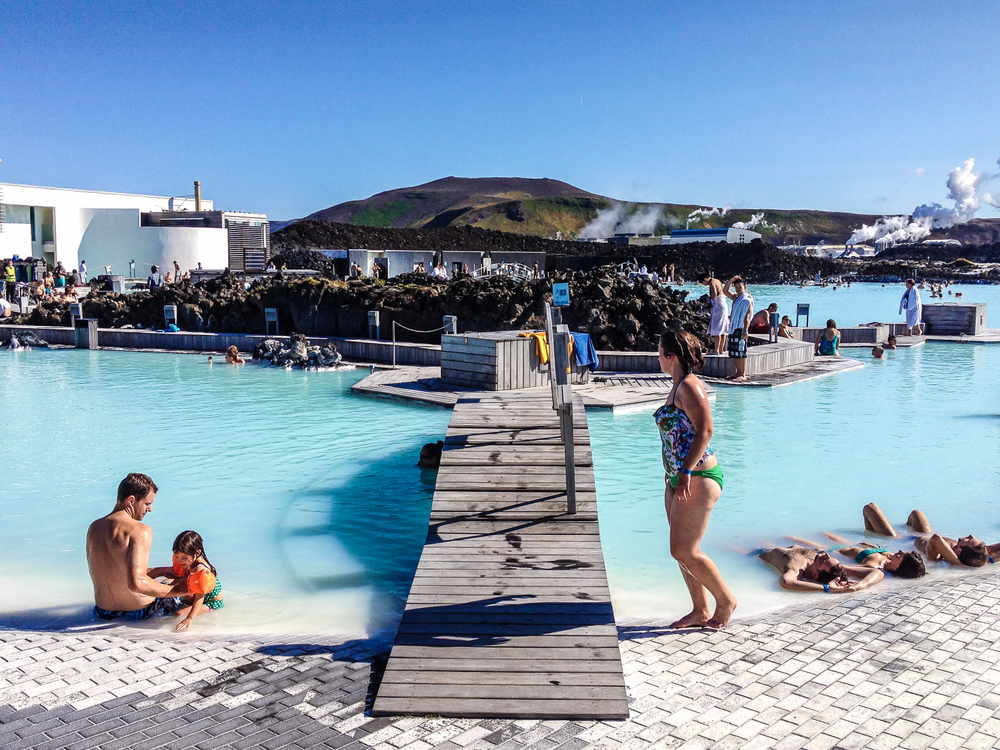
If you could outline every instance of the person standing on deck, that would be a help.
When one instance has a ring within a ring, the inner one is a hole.
[[[737,275],[727,282],[723,289],[724,295],[733,300],[733,305],[730,317],[728,333],[728,355],[735,360],[736,374],[730,379],[738,381],[746,381],[746,375],[747,343],[750,321],[753,315],[754,303],[753,297],[742,278]]]
[[[79,271],[81,282],[84,285],[88,283],[87,274],[87,268],[85,260],[81,260],[79,267]]]
[[[699,283],[708,285],[711,305],[711,315],[709,327],[709,334],[715,342],[714,353],[720,355],[725,352],[725,345],[729,324],[729,311],[721,280],[710,277],[707,273],[700,276]],[[671,280],[672,280],[673,270],[673,265],[670,265]]]
[[[724,475],[709,444],[713,431],[711,408],[704,385],[694,373],[704,364],[701,345],[692,334],[681,331],[667,331],[661,337],[659,347],[659,363],[662,371],[669,374],[674,384],[666,402],[654,414],[661,438],[665,481],[664,503],[670,530],[670,552],[679,565],[692,600],[692,612],[671,624],[672,628],[700,627],[721,628],[727,625],[738,603],[726,585],[716,565],[700,548],[700,542],[705,533],[712,509],[721,496]],[[709,591],[716,602],[715,613],[710,615],[707,595]]]
[[[911,278],[905,281],[906,289],[900,301],[899,313],[901,314],[905,311],[906,316],[907,336],[921,335],[922,304],[919,291],[916,286],[915,279]]]

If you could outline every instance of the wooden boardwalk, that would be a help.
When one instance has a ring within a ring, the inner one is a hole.
[[[626,719],[628,711],[618,640],[599,537],[595,487],[585,409],[578,397],[574,408],[578,513],[566,515],[564,453],[548,387],[512,393],[469,394],[458,399],[451,420],[435,488],[428,536],[373,709],[374,716],[409,714],[467,717],[578,719]]]

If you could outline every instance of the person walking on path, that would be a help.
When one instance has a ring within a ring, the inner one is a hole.
[[[660,337],[659,360],[661,371],[670,375],[674,385],[666,402],[654,414],[661,438],[665,481],[664,503],[670,530],[670,552],[678,564],[692,600],[692,612],[671,624],[672,628],[702,627],[721,628],[727,625],[738,603],[726,585],[716,565],[700,548],[700,542],[705,533],[712,509],[720,497],[723,486],[723,473],[709,444],[713,431],[711,408],[704,385],[693,373],[704,364],[700,342],[688,332],[667,331]],[[709,611],[708,592],[716,600],[715,613]]]
[[[729,323],[729,312],[726,300],[727,296],[723,292],[722,282],[704,273],[700,278],[699,283],[708,285],[711,305],[711,315],[709,327],[709,334],[715,342],[714,353],[720,355],[725,353],[725,346]],[[671,264],[670,271],[672,280],[673,268]]]
[[[741,277],[737,275],[727,282],[723,289],[725,296],[734,301],[730,317],[728,333],[728,355],[735,360],[736,373],[731,379],[737,381],[746,381],[746,374],[747,342],[750,323],[753,316],[754,300],[745,283]]]
[[[899,313],[903,315],[904,311],[906,316],[907,336],[921,335],[922,304],[920,294],[916,284],[915,279],[911,278],[905,281],[906,289],[900,301]]]

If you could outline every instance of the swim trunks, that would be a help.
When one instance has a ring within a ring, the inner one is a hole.
[[[723,474],[720,464],[705,470],[696,470],[691,472],[691,476],[698,476],[713,480],[719,484],[720,488],[723,488]],[[677,483],[680,475],[676,474],[669,477],[671,487],[676,490]]]
[[[94,616],[104,620],[114,620],[118,619],[136,621],[165,616],[173,615],[184,606],[179,598],[169,597],[156,599],[146,607],[138,610],[126,611],[119,611],[107,610],[94,606]]]
[[[742,329],[735,329],[734,333],[729,334],[727,341],[727,352],[729,357],[734,358],[747,358],[747,341],[743,336]]]
[[[860,564],[872,554],[881,553],[886,553],[889,551],[884,548],[869,548],[861,550],[856,556],[855,562]]]

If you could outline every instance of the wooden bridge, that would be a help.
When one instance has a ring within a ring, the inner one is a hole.
[[[626,719],[628,710],[617,635],[599,537],[593,469],[585,409],[578,398],[573,410],[576,449],[577,514],[566,514],[564,450],[548,387],[527,390],[463,396],[456,404],[448,430],[434,494],[429,531],[393,648],[373,708],[373,715],[430,714],[452,717],[491,717],[585,719]]]

